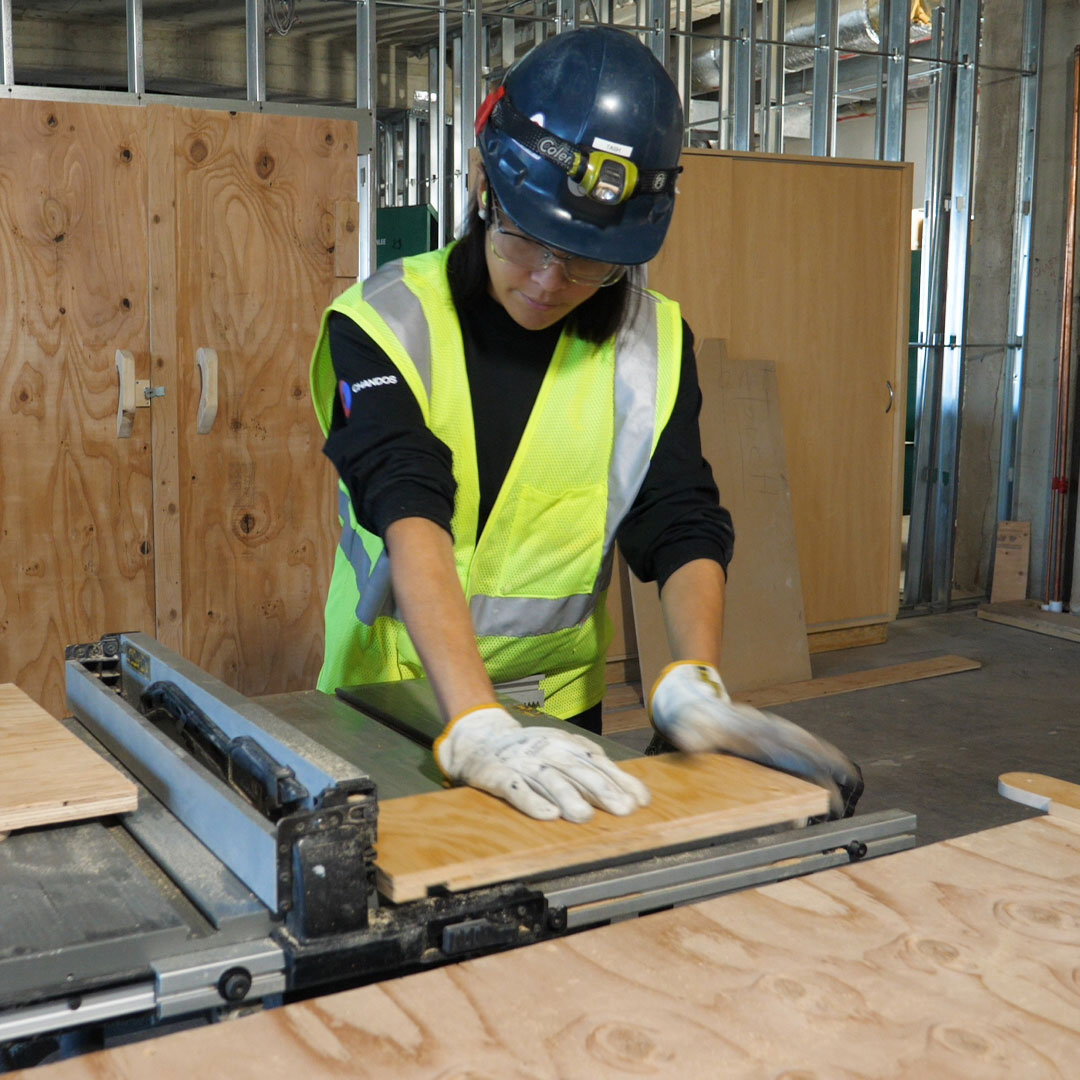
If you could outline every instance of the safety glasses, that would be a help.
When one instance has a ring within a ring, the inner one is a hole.
[[[600,262],[577,256],[558,253],[545,245],[506,227],[512,223],[500,211],[492,199],[492,218],[489,233],[492,251],[498,259],[531,271],[541,271],[554,263],[558,264],[566,278],[572,283],[596,287],[612,285],[622,278],[626,271],[626,266],[618,264]]]

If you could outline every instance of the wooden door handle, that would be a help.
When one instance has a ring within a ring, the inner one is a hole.
[[[890,412],[894,404],[895,398],[895,393],[893,385],[890,380],[885,380],[889,395],[889,401],[885,411],[886,415]]]
[[[218,409],[218,356],[215,349],[200,347],[196,353],[196,365],[201,374],[201,392],[197,415],[197,433],[208,434],[214,425]]]
[[[117,438],[128,438],[132,435],[136,405],[136,387],[134,354],[129,350],[117,349],[115,355],[118,379]]]

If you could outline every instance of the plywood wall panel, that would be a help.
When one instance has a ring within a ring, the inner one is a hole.
[[[179,522],[182,571],[183,654],[244,693],[261,694],[313,687],[322,657],[322,613],[337,531],[332,468],[321,453],[322,439],[312,413],[307,368],[323,308],[343,286],[334,276],[335,203],[356,194],[356,126],[336,120],[170,109],[175,191],[175,342],[178,389]],[[201,382],[194,360],[198,347],[215,348],[219,359],[219,409],[213,432],[199,436],[195,427]]]
[[[0,679],[13,681],[55,716],[64,714],[63,653],[65,646],[119,630],[152,629],[154,615],[149,410],[138,411],[131,439],[117,439],[117,347],[135,354],[137,376],[146,378],[148,366],[145,113],[136,108],[9,100],[0,102],[0,543]]]

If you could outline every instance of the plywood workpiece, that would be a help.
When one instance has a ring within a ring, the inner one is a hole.
[[[121,1047],[19,1075],[25,1080],[76,1080],[150,1076],[162,1080],[217,1075],[227,1060],[231,1080],[319,1080],[330,1077],[428,1079],[472,1076],[504,1080],[581,1080],[647,1076],[659,1080],[692,1078],[857,1077],[867,1080],[1072,1080],[1080,1057],[1080,909],[1080,827],[1039,818],[612,925],[541,944],[286,1006],[246,1018]]]
[[[14,684],[0,684],[0,832],[135,810],[137,806],[136,786],[56,720]]]
[[[692,755],[670,754],[626,760],[618,764],[650,787],[652,803],[624,818],[600,811],[586,824],[535,821],[488,794],[464,787],[383,801],[379,806],[377,870],[380,891],[398,902],[423,897],[431,885],[457,890],[630,853],[827,813],[829,797],[820,786],[726,755]]]
[[[775,364],[728,358],[723,342],[712,338],[701,343],[697,351],[698,378],[702,394],[700,425],[703,455],[711,464],[722,502],[732,514],[736,532],[735,557],[729,569],[725,600],[722,675],[730,692],[808,679],[811,675],[798,556],[796,548]],[[630,577],[641,686],[645,695],[671,657],[656,585]]]

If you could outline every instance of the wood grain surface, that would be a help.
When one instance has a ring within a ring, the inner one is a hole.
[[[828,812],[827,793],[821,787],[743,760],[719,754],[692,755],[668,754],[627,760],[618,764],[649,786],[653,802],[624,818],[600,811],[586,824],[535,821],[484,792],[463,787],[380,802],[377,865],[380,891],[398,902],[425,896],[428,887],[443,885],[455,890],[673,844],[809,817]]]
[[[149,322],[147,286],[145,112],[138,108],[41,101],[0,100],[0,539],[0,679],[16,682],[54,716],[65,715],[64,647],[120,630],[151,630],[154,620],[150,439],[150,409],[138,409],[132,438],[117,439],[118,379],[114,355],[119,347],[134,352],[137,378],[148,377]]]
[[[22,1080],[177,1080],[219,1074],[224,1061],[233,1080],[392,1076],[397,1080],[586,1080],[642,1077],[741,1080],[1073,1080],[1080,1052],[1080,828],[1039,818],[499,954],[280,1008],[249,1018],[129,1045],[21,1074]]]
[[[179,512],[159,514],[158,524],[174,526],[181,570],[179,602],[170,606],[182,624],[180,653],[243,693],[264,694],[313,687],[322,660],[323,608],[337,536],[335,480],[311,406],[308,368],[323,309],[347,283],[334,275],[340,200],[356,200],[356,125],[340,120],[151,106],[155,140],[163,140],[172,166],[151,175],[151,201],[164,229],[158,267],[155,318],[162,320],[162,355],[174,369],[177,403],[176,497],[164,499]],[[199,347],[215,348],[219,359],[219,413],[208,436],[195,432],[201,380],[194,358]],[[169,236],[173,237],[173,281],[169,281]]]
[[[16,686],[0,683],[0,817],[0,832],[133,810],[137,807],[137,788],[108,762],[65,728]]]
[[[1000,521],[996,533],[990,602],[995,603],[1026,599],[1030,559],[1031,521]]]
[[[911,166],[889,163],[691,150],[683,153],[679,197],[665,247],[650,266],[650,285],[679,301],[698,340],[724,338],[731,358],[772,361],[776,366],[807,627],[895,617],[899,602],[905,368],[908,331]],[[739,522],[732,570],[737,571],[740,540]]]

